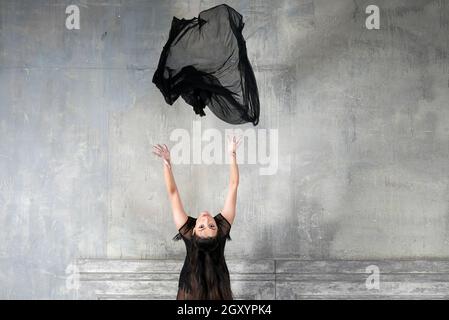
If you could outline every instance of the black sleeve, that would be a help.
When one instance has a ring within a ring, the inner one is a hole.
[[[218,236],[222,238],[224,238],[231,241],[230,234],[231,225],[224,216],[220,213],[214,217],[218,227]]]
[[[184,225],[177,231],[179,231],[177,235],[172,239],[176,241],[183,239],[185,239],[190,240],[192,236],[192,230],[194,229],[196,222],[196,218],[194,218],[190,216],[188,216],[188,218]]]

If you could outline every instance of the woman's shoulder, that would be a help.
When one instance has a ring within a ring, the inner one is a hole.
[[[196,222],[196,218],[192,217],[193,216],[188,216],[186,221],[181,228],[179,228],[178,232],[173,239],[174,240],[180,240],[183,238],[190,238],[190,236],[189,236],[195,226]]]
[[[218,223],[218,222],[227,224],[230,228],[231,225],[227,219],[220,213],[218,213],[218,214],[214,216],[215,221]]]
[[[230,233],[231,225],[227,219],[220,213],[218,213],[218,214],[214,216],[214,218],[217,224],[219,231],[219,232],[222,236],[228,240],[231,240],[231,238],[229,234]]]
[[[194,226],[196,223],[196,218],[192,217],[193,216],[188,216],[186,221],[185,223],[179,230],[183,229],[182,228],[187,226],[188,227]]]

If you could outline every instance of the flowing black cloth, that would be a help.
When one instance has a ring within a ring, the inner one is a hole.
[[[244,25],[242,15],[228,5],[222,4],[201,12],[198,17],[190,19],[180,19],[173,17],[168,40],[162,51],[157,69],[153,77],[153,82],[159,88],[168,104],[172,105],[180,96],[201,116],[205,115],[204,109],[206,105],[217,117],[230,124],[240,124],[250,122],[257,126],[259,119],[259,98],[256,80],[247,56],[246,43],[242,33]]]

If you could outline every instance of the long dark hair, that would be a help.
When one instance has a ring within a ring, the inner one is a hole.
[[[224,259],[224,253],[219,243],[220,239],[216,235],[215,237],[203,238],[193,235],[192,239],[193,243],[193,249],[189,261],[192,272],[190,273],[191,279],[191,299],[208,300],[233,300],[232,293],[230,286],[229,274]]]

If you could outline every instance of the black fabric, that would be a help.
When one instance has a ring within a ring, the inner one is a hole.
[[[193,237],[192,233],[196,223],[196,219],[188,215],[188,219],[184,225],[179,229],[179,233],[172,239],[177,240],[183,239],[186,247],[186,255],[179,279],[177,299],[189,299],[189,297],[191,286],[189,279],[191,279],[190,274],[192,271],[189,261],[194,247],[192,236]],[[226,240],[230,240],[231,239],[229,235],[231,227],[231,224],[219,212],[214,218],[218,228],[217,232],[218,246],[215,250],[217,250],[217,255],[219,258],[217,262],[217,269],[221,271],[224,275],[224,279],[229,283],[226,284],[230,287],[229,273],[224,256],[224,252]]]
[[[168,104],[172,105],[180,96],[192,107],[196,114],[205,115],[204,109],[206,105],[217,117],[230,124],[240,124],[250,122],[257,126],[259,119],[259,98],[256,80],[251,66],[247,56],[246,43],[243,37],[242,32],[244,26],[242,15],[228,5],[222,4],[201,12],[198,17],[190,19],[180,19],[173,17],[168,40],[162,51],[157,69],[153,77],[153,82],[159,88]]]

